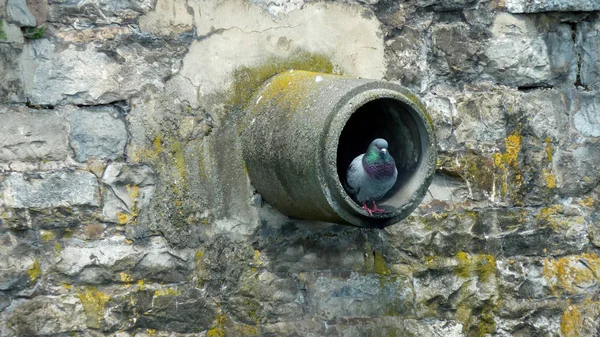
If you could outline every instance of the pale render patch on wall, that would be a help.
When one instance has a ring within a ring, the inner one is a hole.
[[[190,53],[184,58],[182,70],[177,76],[187,79],[198,91],[201,97],[227,88],[231,80],[231,72],[241,66],[254,66],[266,61],[271,57],[286,57],[298,51],[299,49],[329,55],[334,64],[347,75],[381,79],[385,72],[382,37],[378,20],[365,8],[354,5],[334,3],[322,3],[306,4],[302,9],[274,18],[258,8],[240,0],[229,0],[225,2],[217,1],[207,1],[202,3],[199,8],[200,15],[195,15],[195,24],[198,35],[205,37],[191,44]]]

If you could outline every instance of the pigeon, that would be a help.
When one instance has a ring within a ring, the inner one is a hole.
[[[372,141],[365,153],[358,156],[352,161],[347,170],[346,179],[346,191],[372,216],[374,212],[383,214],[386,210],[378,208],[375,202],[381,198],[392,188],[396,181],[397,177],[397,169],[394,160],[387,150],[388,146],[387,141],[381,138],[377,138]],[[368,200],[374,204],[371,209],[367,205]]]

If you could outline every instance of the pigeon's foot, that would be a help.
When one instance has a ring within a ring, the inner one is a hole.
[[[373,205],[372,212],[380,213],[384,213],[387,212],[383,209],[377,207],[375,201],[373,201]]]
[[[369,208],[366,204],[366,202],[363,202],[363,204],[362,208],[368,212],[371,217],[373,214],[373,210]]]

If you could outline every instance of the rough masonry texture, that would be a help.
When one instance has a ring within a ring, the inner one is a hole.
[[[600,59],[600,2],[589,0],[536,1],[530,0],[364,0],[352,1],[174,0],[86,1],[0,0],[0,336],[79,336],[146,337],[225,336],[598,336],[600,332]],[[410,89],[427,105],[439,142],[436,175],[422,204],[406,219],[381,231],[289,218],[262,200],[246,174],[239,134],[249,96],[271,75],[293,69],[393,81]]]

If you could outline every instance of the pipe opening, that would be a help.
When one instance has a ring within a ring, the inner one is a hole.
[[[427,178],[427,170],[423,170],[430,146],[427,130],[417,112],[409,105],[397,99],[391,98],[379,98],[368,102],[355,110],[346,123],[341,132],[337,149],[337,171],[340,182],[343,186],[346,180],[346,171],[352,160],[357,156],[365,152],[373,139],[378,138],[385,138],[389,145],[388,149],[395,161],[398,172],[398,178],[392,189],[381,199],[376,202],[378,206],[385,209],[386,213],[373,215],[373,217],[381,218],[392,217],[395,213],[412,200],[414,194]],[[355,202],[357,211],[366,214]]]

